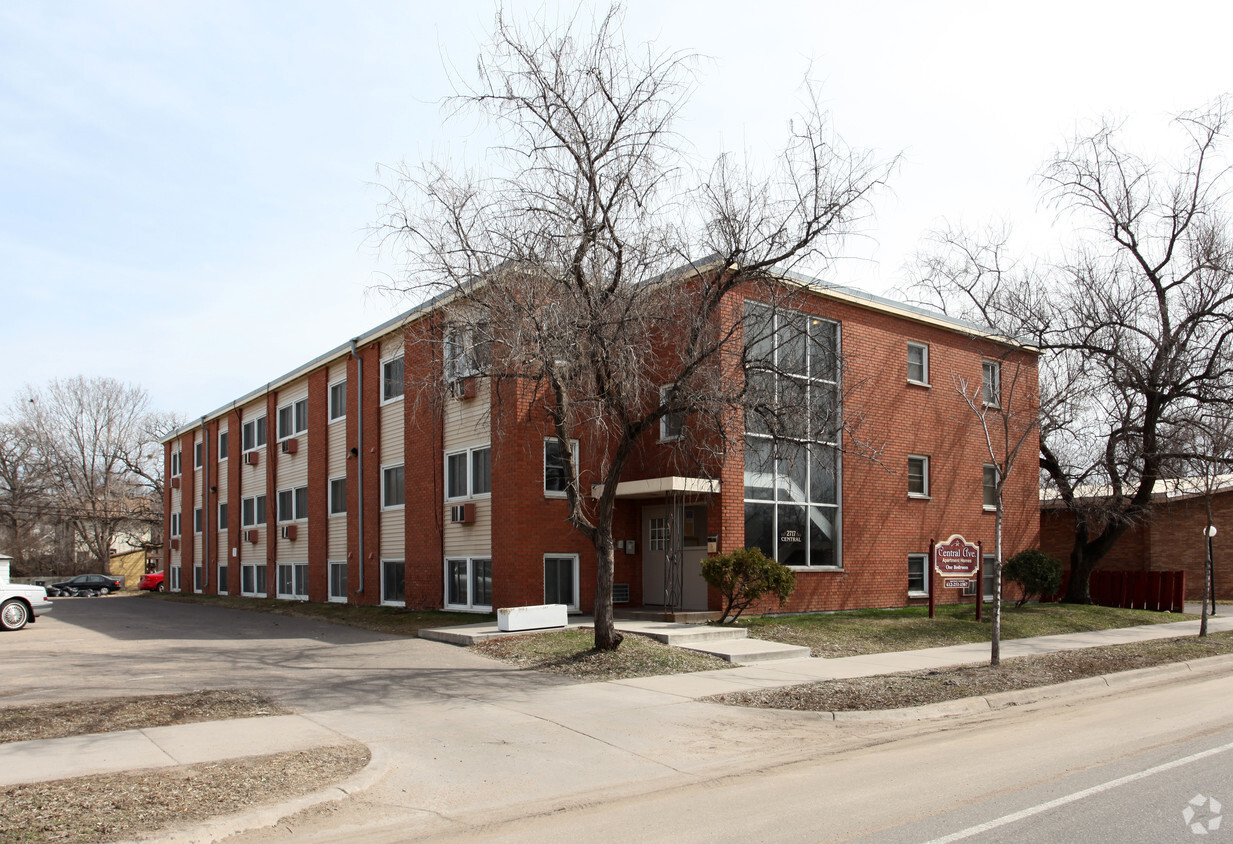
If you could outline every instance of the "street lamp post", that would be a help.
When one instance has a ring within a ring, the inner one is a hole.
[[[1209,522],[1204,531],[1206,539],[1206,552],[1205,567],[1203,575],[1204,579],[1203,600],[1200,631],[1199,635],[1203,637],[1207,635],[1208,605],[1209,593],[1211,597],[1213,614],[1215,599],[1213,585],[1213,539],[1217,532],[1217,528]]]

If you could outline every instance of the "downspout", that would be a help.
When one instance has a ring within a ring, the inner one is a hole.
[[[358,553],[358,588],[354,594],[364,594],[365,536],[364,521],[365,511],[364,507],[363,442],[363,394],[362,390],[363,378],[362,358],[357,354],[357,337],[350,342],[350,354],[356,361],[357,369],[356,410],[357,420],[357,455]]]
[[[210,464],[209,441],[209,432],[206,426],[206,416],[202,416],[200,425],[202,433],[203,452],[202,469],[203,476],[202,481],[202,557],[201,564],[203,569],[202,592],[205,593],[209,584],[209,508],[205,506],[210,500],[209,468]],[[217,514],[217,506],[214,510]]]

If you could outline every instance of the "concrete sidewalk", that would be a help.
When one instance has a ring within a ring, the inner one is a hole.
[[[352,741],[391,744],[394,765],[400,752],[430,746],[454,754],[458,748],[482,743],[484,730],[469,709],[482,710],[491,721],[496,710],[533,717],[540,727],[602,712],[607,719],[620,712],[634,733],[647,709],[721,693],[982,662],[988,659],[989,644],[980,643],[919,650],[830,659],[797,658],[724,670],[544,688],[519,694],[504,690],[469,697],[466,703],[392,702],[386,707],[220,721],[0,745],[0,786],[138,769],[175,766],[304,749]],[[1199,621],[1191,621],[1099,631],[1003,641],[1002,658],[1197,634]],[[1209,631],[1233,630],[1233,615],[1209,618]],[[506,726],[528,730],[528,722],[515,718]],[[403,720],[414,711],[414,729],[410,732]],[[415,755],[422,768],[422,754]]]

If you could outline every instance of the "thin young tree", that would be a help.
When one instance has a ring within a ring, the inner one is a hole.
[[[614,6],[592,20],[582,13],[558,27],[539,21],[518,24],[500,12],[471,79],[446,101],[448,113],[478,117],[499,135],[480,168],[465,169],[437,163],[392,167],[389,204],[377,231],[407,259],[406,276],[395,286],[416,300],[440,294],[450,298],[446,339],[472,349],[498,391],[518,390],[547,420],[563,465],[570,523],[591,541],[598,561],[594,608],[596,648],[613,650],[621,643],[612,616],[615,491],[642,437],[666,419],[690,421],[689,446],[708,445],[718,451],[743,429],[740,413],[744,400],[741,292],[761,289],[763,298],[783,297],[781,279],[794,266],[820,267],[835,254],[841,238],[869,213],[870,195],[885,182],[894,163],[844,146],[811,96],[802,115],[790,122],[787,141],[776,159],[760,173],[727,155],[700,168],[674,127],[695,86],[694,55],[625,43],[620,9]],[[569,442],[584,430],[597,451],[579,466]]]

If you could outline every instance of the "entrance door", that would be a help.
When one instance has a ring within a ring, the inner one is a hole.
[[[667,508],[661,505],[643,508],[642,566],[643,570],[643,603],[652,606],[663,606],[665,602],[664,584],[668,545]]]
[[[665,606],[668,602],[665,582],[670,554],[675,553],[680,563],[675,599],[676,609],[689,610],[706,610],[707,588],[701,574],[701,561],[706,557],[706,507],[702,505],[676,506],[674,515],[666,505],[644,507],[643,514],[643,603],[650,606]]]

